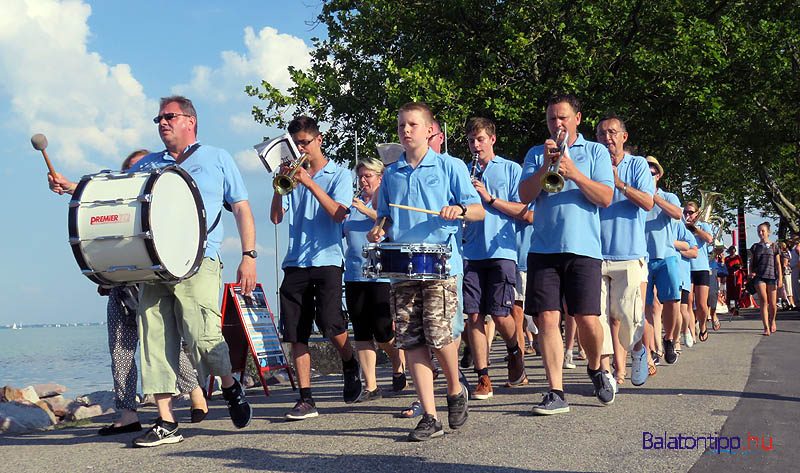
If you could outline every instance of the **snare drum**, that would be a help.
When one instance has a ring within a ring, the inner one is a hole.
[[[405,243],[383,242],[385,243],[369,243],[363,247],[363,252],[366,262],[363,269],[365,278],[389,278],[411,280],[446,279],[450,276],[450,265],[448,261],[450,256],[451,250],[447,244]]]
[[[206,215],[200,194],[195,182],[187,172],[175,165],[148,172],[123,173],[119,172],[105,172],[84,176],[76,188],[69,206],[68,220],[70,243],[76,260],[83,274],[96,283],[102,285],[117,285],[144,282],[178,282],[195,274],[200,267],[206,246]]]

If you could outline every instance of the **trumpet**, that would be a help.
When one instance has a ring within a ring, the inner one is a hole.
[[[564,177],[558,172],[561,160],[564,155],[568,153],[568,149],[569,133],[565,130],[559,130],[555,139],[558,147],[559,156],[557,160],[549,165],[548,170],[542,177],[540,183],[543,190],[549,193],[557,193],[561,191],[565,184]]]
[[[286,195],[292,192],[297,186],[298,182],[295,175],[301,166],[306,167],[308,157],[308,154],[303,154],[300,158],[293,162],[286,163],[290,170],[285,174],[278,172],[275,175],[273,179],[273,187],[276,193],[282,195]]]

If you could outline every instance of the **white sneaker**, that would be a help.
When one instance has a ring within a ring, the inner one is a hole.
[[[571,350],[566,350],[564,356],[563,368],[566,369],[574,369],[577,367],[576,366],[573,362],[573,351]]]
[[[618,392],[618,386],[616,380],[612,375],[612,374],[608,372],[604,372],[604,376],[608,379],[613,389],[615,396]]]
[[[694,340],[692,335],[691,332],[687,330],[687,331],[684,335],[684,344],[687,348],[691,348],[694,344]]]

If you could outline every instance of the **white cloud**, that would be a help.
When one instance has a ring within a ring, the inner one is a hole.
[[[10,102],[11,113],[31,134],[41,132],[46,134],[51,145],[48,150],[52,160],[73,170],[97,170],[100,162],[117,164],[129,151],[151,141],[153,130],[148,121],[158,103],[145,96],[142,86],[133,75],[128,64],[110,65],[96,53],[87,50],[87,39],[90,33],[87,21],[91,13],[91,7],[79,0],[3,0],[0,4],[0,91]]]
[[[250,26],[244,28],[244,44],[247,52],[224,51],[220,53],[221,65],[214,68],[204,65],[193,67],[191,82],[173,87],[173,92],[190,96],[202,96],[211,101],[222,103],[233,101],[254,104],[254,100],[246,96],[244,90],[246,85],[259,85],[261,80],[265,80],[285,92],[292,84],[288,69],[290,65],[302,70],[310,67],[311,49],[302,39],[288,34],[281,34],[273,27],[265,27],[257,33]],[[261,125],[255,125],[249,114],[232,116],[230,123],[232,131],[253,133]],[[242,129],[245,122],[256,126]]]
[[[265,173],[267,172],[261,160],[258,156],[256,150],[251,147],[247,149],[236,152],[233,157],[242,172],[257,172],[261,171]]]

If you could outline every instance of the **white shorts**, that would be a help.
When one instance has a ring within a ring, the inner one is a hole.
[[[643,300],[641,290],[641,283],[647,279],[647,266],[644,258],[635,260],[619,261],[606,260],[602,262],[601,306],[600,321],[604,335],[601,355],[610,355],[614,353],[609,322],[610,317],[620,322],[619,337],[619,343],[630,352],[637,341],[641,340],[643,333]]]

